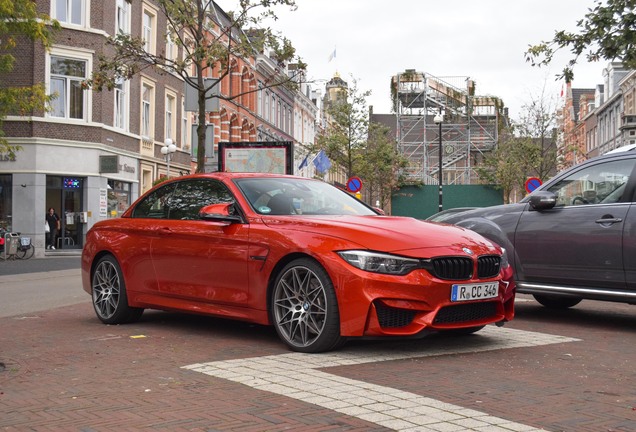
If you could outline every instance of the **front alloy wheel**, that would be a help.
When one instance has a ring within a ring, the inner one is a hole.
[[[114,257],[109,255],[101,258],[97,264],[93,273],[92,282],[92,300],[95,311],[99,319],[106,324],[119,324],[131,322],[138,320],[143,313],[143,309],[129,307],[127,302],[126,287],[120,267]]]
[[[272,294],[272,320],[279,336],[293,351],[312,353],[327,351],[335,348],[341,344],[343,339],[340,335],[340,328],[338,306],[332,282],[324,269],[313,260],[302,258],[294,261],[285,266],[278,276]]]

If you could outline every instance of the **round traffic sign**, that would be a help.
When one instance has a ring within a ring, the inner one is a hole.
[[[529,177],[525,183],[525,188],[528,193],[530,193],[537,189],[538,187],[542,185],[542,182],[539,178],[535,177]]]
[[[354,176],[348,179],[346,186],[348,191],[354,193],[360,191],[362,186],[362,182],[360,178],[356,176]]]

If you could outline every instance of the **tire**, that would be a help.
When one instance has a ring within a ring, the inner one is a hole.
[[[101,258],[98,262],[93,272],[91,285],[93,306],[98,318],[105,324],[120,324],[133,322],[138,320],[141,316],[143,312],[143,308],[133,308],[128,305],[125,283],[120,267],[115,258],[111,254]]]
[[[544,295],[533,295],[536,301],[545,307],[551,309],[567,309],[576,305],[582,301],[582,299],[577,297],[556,296]]]
[[[284,267],[276,278],[271,299],[271,319],[279,337],[291,350],[306,353],[317,353],[332,350],[342,345],[345,340],[340,334],[340,323],[338,305],[333,285],[326,271],[316,262],[307,258],[301,258],[291,262]]]
[[[29,259],[34,256],[35,248],[32,244],[28,248],[24,249],[18,249],[16,253],[16,257],[19,259],[23,259],[24,260]]]

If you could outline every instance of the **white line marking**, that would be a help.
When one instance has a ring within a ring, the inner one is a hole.
[[[412,393],[337,376],[318,370],[333,366],[343,366],[385,361],[463,353],[471,353],[513,348],[573,342],[579,339],[533,332],[487,326],[475,336],[463,338],[436,339],[434,345],[427,345],[425,340],[397,345],[390,351],[376,349],[374,345],[356,346],[346,350],[323,354],[290,353],[278,355],[188,365],[183,368],[243,384],[258,390],[267,391],[323,407],[395,430],[413,432],[467,431],[490,432],[502,432],[507,431],[526,432],[543,430],[454,405],[446,403]]]

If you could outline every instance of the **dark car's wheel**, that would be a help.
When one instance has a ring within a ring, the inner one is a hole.
[[[582,299],[577,297],[554,296],[544,295],[533,295],[537,302],[538,302],[545,307],[552,309],[566,309],[572,307],[576,305],[582,301]]]
[[[303,258],[291,262],[284,267],[277,277],[272,292],[272,321],[279,336],[293,351],[312,353],[328,351],[340,346],[344,340],[340,335],[340,324],[338,306],[333,285],[327,273],[321,266],[311,259]]]
[[[143,308],[133,308],[128,306],[126,290],[125,284],[120,267],[115,258],[111,254],[101,258],[98,262],[93,273],[92,282],[92,298],[94,309],[99,319],[106,324],[117,324],[133,322],[139,319],[143,312]]]

